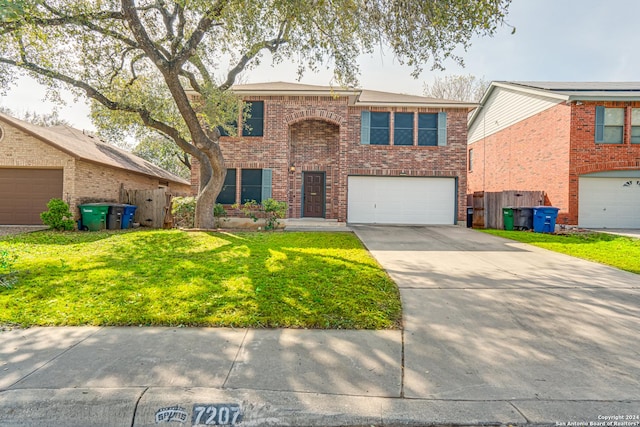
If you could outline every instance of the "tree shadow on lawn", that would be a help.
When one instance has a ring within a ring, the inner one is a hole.
[[[330,236],[311,238],[308,233],[295,236],[272,233],[253,234],[158,232],[139,234],[125,244],[112,246],[106,255],[97,260],[88,255],[73,267],[62,265],[38,265],[17,289],[32,302],[28,311],[40,313],[46,324],[143,325],[180,325],[335,328],[356,329],[398,328],[401,321],[401,311],[397,287],[354,237]],[[55,309],[66,313],[51,313],[45,301],[56,301]],[[40,273],[46,280],[37,279]]]

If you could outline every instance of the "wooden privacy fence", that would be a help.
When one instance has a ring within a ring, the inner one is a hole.
[[[137,206],[134,218],[134,222],[146,227],[157,228],[172,228],[173,218],[171,214],[171,203],[172,195],[164,189],[148,190],[128,190],[121,187],[120,194],[120,203],[129,204]]]
[[[475,192],[473,195],[473,228],[487,228],[500,229],[504,228],[503,213],[502,208],[507,207],[528,207],[544,205],[546,194],[544,191],[512,191],[494,192]]]

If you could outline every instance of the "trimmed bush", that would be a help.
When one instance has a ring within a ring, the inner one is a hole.
[[[40,213],[40,217],[44,224],[55,230],[62,231],[69,231],[75,229],[75,224],[72,213],[70,211],[67,203],[60,199],[54,198],[49,201],[47,205],[48,211]]]

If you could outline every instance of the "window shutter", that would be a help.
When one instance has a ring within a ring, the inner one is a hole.
[[[446,128],[447,124],[447,112],[439,112],[438,115],[438,119],[437,142],[437,146],[447,146],[447,132]]]
[[[263,201],[272,197],[272,169],[262,169],[262,192],[261,197]]]
[[[604,133],[605,111],[605,106],[596,106],[595,125],[595,142],[600,143],[604,142]]]
[[[371,115],[369,111],[361,111],[361,144],[370,145],[370,131]]]

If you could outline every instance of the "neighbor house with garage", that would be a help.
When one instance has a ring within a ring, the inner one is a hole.
[[[469,123],[468,170],[468,193],[480,191],[497,192],[508,190],[544,190],[549,204],[560,208],[556,223],[593,228],[640,228],[640,83],[520,82],[493,82],[483,97],[480,107],[471,114]]]
[[[353,223],[409,224],[454,224],[465,219],[467,116],[476,104],[367,90],[276,82],[238,85],[232,89],[249,107],[249,117],[244,125],[240,116],[237,135],[223,136],[220,141],[227,169],[226,181],[217,201],[227,206],[249,200],[261,201],[270,198],[288,202],[288,218],[321,218]],[[198,168],[197,161],[192,170],[192,182],[197,187]]]
[[[69,204],[72,212],[79,215],[77,204],[93,201],[118,202],[121,188],[137,190],[148,190],[164,188],[175,194],[190,194],[191,189],[189,181],[179,178],[144,160],[84,132],[67,126],[45,127],[37,126],[0,113],[0,205],[0,225],[41,224],[39,214],[47,209],[47,202],[53,198],[61,198]]]

